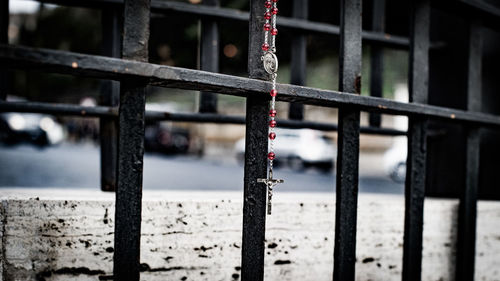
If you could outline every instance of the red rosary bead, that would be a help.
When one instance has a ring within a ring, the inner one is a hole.
[[[277,3],[279,1],[277,0],[272,0],[272,2]]]
[[[268,51],[269,49],[269,45],[266,43],[265,42],[262,46],[262,50],[264,51]]]
[[[277,123],[275,120],[271,120],[269,123],[269,126],[273,128],[276,127]]]
[[[266,9],[267,8],[271,8],[272,6],[272,5],[271,1],[266,1],[265,4]]]
[[[271,117],[275,117],[277,113],[277,111],[273,109],[272,108],[269,112],[269,116]]]
[[[276,134],[273,132],[272,131],[269,135],[269,139],[274,140],[276,138]]]
[[[274,7],[274,8],[271,9],[272,14],[274,14],[274,15],[278,14],[278,9]]]
[[[268,155],[268,159],[270,160],[274,160],[275,158],[275,153],[273,152],[269,152]]]
[[[270,91],[271,98],[272,97],[276,97],[277,93],[277,90],[273,89]]]
[[[267,24],[264,24],[264,29],[265,31],[269,31],[271,29],[271,25],[269,23],[265,23]]]
[[[264,15],[264,18],[268,20],[271,19],[272,16],[270,12],[266,12]]]
[[[271,31],[272,36],[273,35],[277,35],[278,34],[278,30],[275,28],[274,27]]]

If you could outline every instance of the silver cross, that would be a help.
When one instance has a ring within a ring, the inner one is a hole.
[[[265,184],[267,188],[268,198],[268,215],[270,215],[272,210],[272,203],[273,187],[278,184],[284,182],[284,180],[282,179],[273,179],[273,173],[271,168],[269,171],[269,177],[267,178],[258,178],[257,181],[259,183],[263,183]]]

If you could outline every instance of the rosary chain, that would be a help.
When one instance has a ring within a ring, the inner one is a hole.
[[[265,16],[264,33],[264,42],[263,47],[264,55],[270,52],[274,55],[276,52],[276,36],[277,34],[276,21],[278,9],[277,8],[277,0],[266,0],[265,4],[266,10]],[[268,157],[269,161],[269,167],[272,174],[273,165],[275,156],[274,149],[274,140],[276,135],[274,129],[276,125],[276,119],[275,121],[276,111],[276,93],[277,95],[276,86],[276,79],[277,75],[276,71],[277,65],[277,60],[275,56],[274,57],[276,60],[274,71],[270,73],[271,77],[272,87],[271,96],[272,98],[270,102],[269,109],[270,109],[269,114],[270,118],[269,125],[269,141],[270,141]],[[269,42],[269,34],[271,34],[271,42]]]
[[[273,166],[275,157],[274,148],[274,141],[276,137],[275,128],[277,123],[275,119],[276,115],[276,97],[277,93],[276,86],[276,82],[278,65],[278,61],[276,55],[276,37],[277,33],[276,24],[277,12],[278,14],[277,4],[278,0],[266,0],[265,5],[266,11],[264,16],[265,20],[264,28],[264,42],[262,46],[263,53],[262,58],[264,69],[270,75],[272,86],[270,93],[271,97],[271,101],[269,103],[269,125],[268,129],[269,147],[268,151],[269,169],[267,178],[258,178],[257,182],[263,183],[267,186],[268,204],[268,214],[271,214],[273,189],[276,184],[285,182],[281,179],[273,179]]]

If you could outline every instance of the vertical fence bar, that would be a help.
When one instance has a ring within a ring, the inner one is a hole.
[[[243,224],[242,245],[242,281],[262,281],[264,277],[264,248],[266,211],[266,193],[265,186],[256,182],[257,178],[266,178],[267,160],[266,156],[268,145],[268,100],[263,97],[248,97],[246,101],[246,134],[245,153],[244,186]],[[260,0],[250,0],[249,44],[248,70],[250,78],[263,79],[267,78],[262,66],[261,57],[261,46],[263,42],[263,34],[262,27],[264,23],[263,16],[265,12],[264,1]]]
[[[200,61],[200,66],[201,70],[213,72],[219,72],[219,36],[218,23],[213,19],[202,19],[201,24]],[[199,108],[199,112],[204,113],[217,113],[217,94],[208,92],[201,92]],[[219,6],[219,0],[203,0],[203,5],[215,6]]]
[[[8,44],[8,38],[9,16],[9,0],[0,1],[0,44]],[[7,82],[8,83],[7,71],[2,67],[0,70],[0,100],[6,100],[8,88]]]
[[[0,43],[4,44],[8,44],[8,37],[9,17],[9,0],[5,0],[0,2]]]
[[[421,280],[422,246],[424,199],[425,194],[426,172],[426,138],[427,120],[424,118],[410,117],[408,135],[408,148],[407,169],[405,189],[405,217],[404,236],[403,259],[403,269],[402,280]],[[409,66],[409,82],[410,102],[426,104],[428,99],[429,57],[430,4],[429,0],[414,0],[411,2],[410,43]]]
[[[336,188],[336,209],[335,232],[334,261],[334,280],[350,281],[355,280],[356,240],[358,183],[359,144],[360,124],[360,111],[346,106],[339,108],[338,126],[338,146]],[[362,46],[361,40],[362,20],[362,0],[341,0],[340,34],[339,89],[343,92],[360,94],[361,80]]]
[[[476,230],[477,204],[479,177],[480,145],[480,129],[476,127],[470,127],[467,132],[466,151],[466,180],[465,189],[460,199],[458,223],[458,233],[457,246],[456,275],[455,280],[474,280],[475,258]],[[482,27],[479,20],[473,20],[470,25],[469,34],[468,73],[468,93],[467,109],[471,111],[481,112],[482,76]]]
[[[292,38],[291,61],[291,84],[305,86],[306,82],[306,70],[307,56],[306,51],[307,43],[305,33],[299,33]],[[308,16],[308,0],[293,0],[293,6],[292,17],[306,20]],[[304,116],[304,105],[301,103],[294,103],[289,104],[289,119],[298,120],[303,120]]]
[[[118,154],[118,121],[113,118],[100,118],[100,128],[101,172],[101,190],[106,191],[116,191]],[[122,24],[121,19],[122,10],[102,10],[102,51],[104,56],[119,58],[121,55],[121,28]],[[109,106],[118,106],[120,97],[120,83],[116,81],[106,80],[101,83],[100,105]]]
[[[139,280],[140,272],[140,247],[143,163],[144,145],[146,81],[131,79],[121,81],[119,116],[118,161],[118,182],[116,194],[115,229],[114,276],[114,280]],[[149,36],[150,0],[125,0],[124,4],[122,57],[125,59],[146,62],[148,61],[148,44]]]
[[[370,76],[370,95],[374,97],[383,97],[383,47],[377,44],[371,44],[370,69],[371,67]],[[385,0],[373,0],[372,19],[372,30],[376,32],[385,32]],[[370,126],[377,127],[381,127],[381,115],[378,113],[369,113],[369,122]]]

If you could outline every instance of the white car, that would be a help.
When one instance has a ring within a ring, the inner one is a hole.
[[[64,139],[64,131],[61,125],[50,115],[34,113],[0,113],[0,141],[7,144],[15,144],[23,142],[27,142],[41,146],[46,146],[58,144]]]
[[[406,174],[407,146],[407,136],[399,136],[394,138],[393,146],[385,152],[383,159],[384,168],[387,173],[395,182],[401,183],[405,182]],[[408,102],[408,97],[409,97],[407,85],[401,84],[395,85],[395,93],[394,91],[395,100],[402,102]],[[404,116],[394,116],[394,128],[399,130],[406,131],[408,130],[408,117]]]
[[[392,180],[399,183],[404,183],[406,176],[406,171],[407,149],[407,137],[397,137],[394,142],[393,146],[385,152],[383,160],[385,170]]]
[[[336,147],[332,140],[320,131],[308,129],[276,129],[275,131],[277,136],[274,145],[274,150],[276,154],[275,164],[285,163],[291,168],[295,170],[301,170],[306,167],[312,166],[316,166],[325,170],[331,170],[334,166],[334,160],[336,157]],[[235,149],[238,159],[243,160],[245,149],[245,139],[241,138],[235,145]]]

